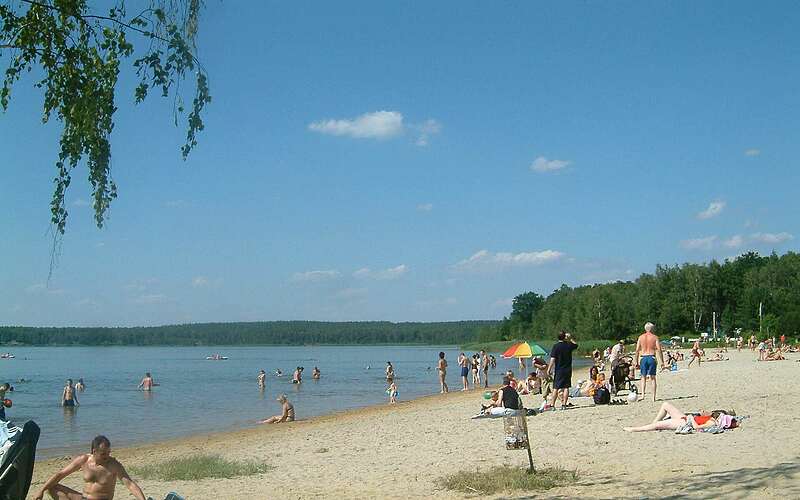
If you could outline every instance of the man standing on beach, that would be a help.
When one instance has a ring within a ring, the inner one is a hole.
[[[644,326],[645,332],[639,336],[636,346],[635,357],[635,366],[641,370],[641,374],[643,385],[641,400],[645,399],[646,395],[648,380],[652,381],[653,389],[653,401],[656,402],[656,392],[657,388],[656,375],[656,352],[658,356],[662,369],[666,366],[664,362],[662,349],[658,337],[652,331],[654,327],[654,323],[648,322]]]
[[[562,409],[566,409],[568,405],[569,390],[571,386],[572,364],[572,353],[578,346],[572,339],[570,334],[562,330],[558,336],[558,341],[551,350],[551,358],[548,367],[548,373],[554,373],[554,389],[550,405],[551,409],[555,407],[555,403],[560,392],[562,395]]]
[[[620,339],[617,344],[612,347],[611,352],[609,356],[609,360],[611,367],[611,373],[613,374],[614,370],[619,363],[622,358],[624,354],[624,340]]]

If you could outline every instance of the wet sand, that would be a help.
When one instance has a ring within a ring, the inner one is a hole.
[[[588,398],[574,399],[575,409],[545,413],[528,419],[536,466],[557,466],[578,470],[578,482],[544,492],[498,493],[495,498],[778,498],[800,498],[800,388],[794,382],[800,372],[799,354],[789,354],[784,362],[755,362],[755,353],[730,351],[730,361],[706,363],[676,372],[659,374],[659,400],[668,400],[684,411],[733,407],[739,415],[750,415],[741,428],[720,434],[676,435],[670,431],[627,434],[623,426],[649,424],[661,402],[645,401],[624,406],[593,406]],[[170,482],[140,480],[145,494],[159,500],[173,490],[192,500],[292,498],[478,498],[441,489],[441,478],[450,473],[505,464],[527,466],[526,452],[505,450],[500,419],[470,420],[480,407],[482,390],[432,396],[391,406],[378,406],[302,421],[222,434],[203,435],[113,451],[115,456],[128,467],[199,453],[218,454],[231,459],[256,459],[275,467],[264,474],[239,478]],[[53,473],[69,461],[66,457],[37,462],[30,496]],[[78,474],[64,482],[75,489],[82,487]],[[526,406],[538,406],[539,396],[525,397]],[[133,498],[118,484],[117,498]],[[585,378],[584,370],[576,371],[572,379]],[[459,383],[454,372],[448,380],[454,386]]]

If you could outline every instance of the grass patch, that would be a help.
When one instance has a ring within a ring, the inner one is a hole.
[[[545,490],[555,487],[569,485],[577,479],[577,472],[558,468],[548,468],[538,469],[532,474],[527,474],[527,468],[504,466],[497,466],[483,471],[464,471],[445,477],[441,484],[445,489],[468,493],[494,494],[498,491]]]
[[[266,464],[253,461],[236,461],[228,460],[217,455],[195,455],[179,458],[142,467],[131,467],[134,476],[146,479],[153,479],[165,481],[184,480],[197,480],[209,478],[228,478],[252,475],[264,473],[273,468]]]

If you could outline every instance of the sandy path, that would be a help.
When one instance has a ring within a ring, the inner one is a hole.
[[[734,408],[738,414],[750,416],[742,428],[719,435],[678,435],[668,432],[626,434],[621,427],[649,423],[660,403],[645,402],[624,406],[592,407],[588,399],[577,399],[578,408],[529,418],[529,429],[536,446],[533,456],[538,465],[557,465],[578,470],[579,482],[541,494],[530,492],[528,497],[597,498],[689,497],[700,498],[800,498],[800,390],[794,382],[800,372],[797,354],[782,362],[755,362],[751,352],[729,352],[732,361],[705,363],[699,368],[660,375],[660,396],[684,410]],[[425,398],[416,401],[349,412],[310,421],[171,441],[115,451],[115,455],[127,466],[199,452],[217,453],[230,458],[250,458],[265,461],[276,468],[262,475],[242,478],[166,484],[155,481],[139,481],[147,494],[159,499],[173,489],[190,499],[345,498],[461,498],[465,496],[439,488],[440,477],[453,472],[502,464],[524,465],[528,462],[524,451],[505,451],[500,420],[469,420],[480,404],[480,390]],[[34,488],[67,461],[58,459],[38,462],[34,478]],[[526,498],[522,495],[498,494],[497,498]],[[79,487],[75,477],[68,485]],[[117,497],[129,498],[124,490]]]

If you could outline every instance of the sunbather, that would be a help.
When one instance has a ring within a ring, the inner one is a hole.
[[[295,417],[295,411],[293,405],[289,402],[287,397],[285,394],[281,394],[277,399],[278,402],[282,403],[282,414],[273,416],[267,419],[261,421],[258,423],[268,424],[288,422],[294,421]]]
[[[717,419],[719,415],[713,415],[709,412],[703,412],[699,415],[689,415],[681,411],[669,403],[663,402],[655,418],[651,424],[637,427],[623,427],[626,432],[637,432],[661,430],[675,430],[690,423],[693,429],[703,429],[712,427],[718,425]]]
[[[59,500],[83,500],[99,499],[110,500],[114,498],[116,481],[121,481],[128,489],[133,496],[139,500],[146,500],[141,489],[130,477],[122,465],[110,455],[110,442],[105,436],[97,436],[91,443],[91,453],[78,456],[60,471],[48,479],[38,492],[33,496],[34,500],[42,500],[45,492],[49,494],[51,498]],[[85,484],[82,493],[60,484],[61,480],[81,469]]]

